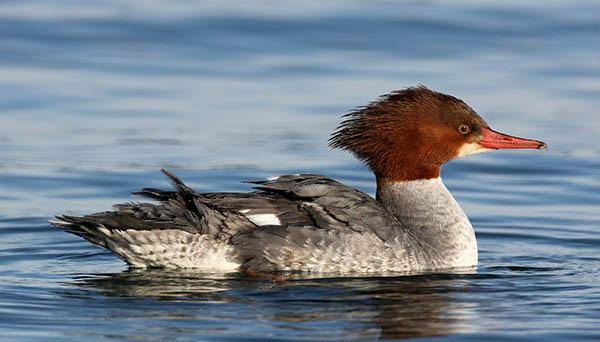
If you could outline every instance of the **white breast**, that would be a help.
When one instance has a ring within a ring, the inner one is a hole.
[[[378,189],[380,199],[384,204],[415,238],[427,247],[427,252],[422,256],[424,265],[431,268],[452,267],[468,267],[477,265],[477,245],[473,228],[464,212],[452,195],[447,189],[440,178],[432,179],[397,182],[385,185],[382,189]]]

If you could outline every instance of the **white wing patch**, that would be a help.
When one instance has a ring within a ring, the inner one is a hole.
[[[281,223],[278,217],[274,214],[255,214],[251,215],[246,215],[246,216],[250,221],[258,226],[275,225],[279,226]],[[243,211],[239,211],[242,212],[243,214]]]

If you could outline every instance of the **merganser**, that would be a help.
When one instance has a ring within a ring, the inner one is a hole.
[[[194,268],[205,270],[242,271],[256,274],[283,271],[339,273],[363,272],[417,272],[476,266],[478,261],[477,244],[473,228],[460,206],[440,179],[441,165],[455,158],[498,149],[546,149],[546,144],[540,141],[515,137],[494,131],[474,110],[458,98],[418,86],[392,92],[365,106],[348,113],[330,139],[330,146],[348,151],[366,164],[375,174],[377,185],[376,198],[324,176],[311,174],[285,175],[254,182],[256,191],[249,193],[199,193],[186,186],[178,177],[163,169],[174,187],[174,191],[146,188],[134,193],[159,202],[118,204],[113,210],[79,217],[60,215],[51,224],[109,250],[133,267]]]

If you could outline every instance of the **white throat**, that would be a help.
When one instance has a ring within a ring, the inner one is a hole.
[[[489,152],[494,150],[491,149],[482,147],[480,144],[475,142],[476,143],[467,143],[465,144],[459,149],[455,158],[457,158],[464,157],[476,154],[484,153]]]

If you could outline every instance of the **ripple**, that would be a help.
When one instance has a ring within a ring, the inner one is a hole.
[[[419,338],[481,339],[598,340],[599,262],[600,149],[596,145],[600,135],[599,98],[599,5],[591,2],[545,1],[543,6],[520,1],[456,2],[379,2],[375,5],[358,1],[290,2],[278,7],[264,1],[237,3],[235,7],[216,2],[131,1],[77,2],[62,0],[42,3],[26,0],[3,3],[0,7],[0,35],[4,44],[0,58],[0,127],[0,334],[4,339],[23,340],[360,340]],[[199,191],[249,191],[250,186],[239,181],[289,173],[324,173],[374,195],[374,176],[347,153],[329,150],[326,142],[340,115],[391,90],[419,83],[456,95],[472,105],[496,129],[520,136],[531,136],[549,142],[549,152],[497,152],[451,162],[443,169],[445,182],[469,215],[478,234],[480,268],[421,274],[349,275],[292,275],[285,283],[233,274],[130,270],[110,253],[50,227],[45,221],[57,213],[81,214],[110,209],[111,204],[133,200],[129,193],[143,187],[168,187],[159,167],[168,167]]]

